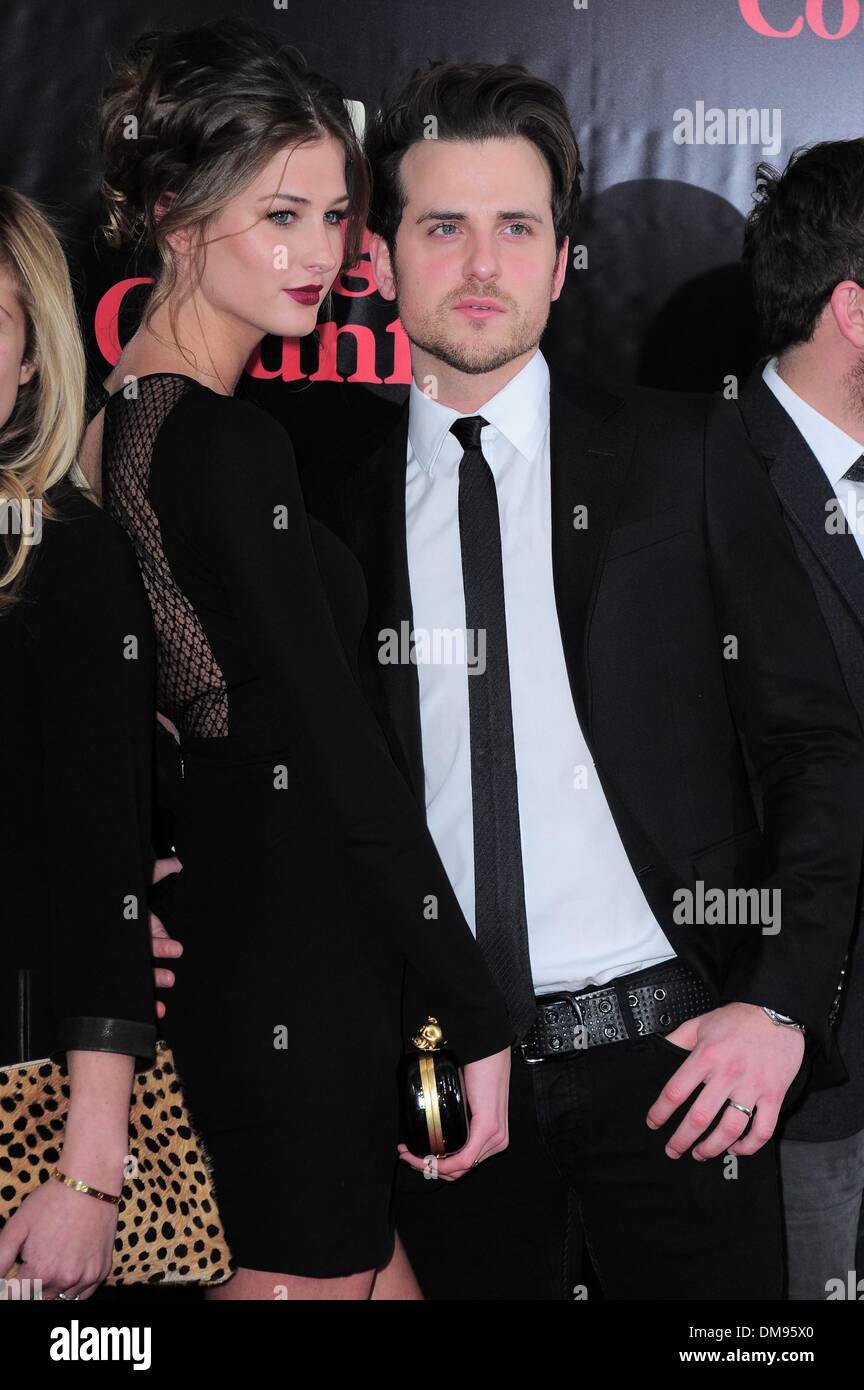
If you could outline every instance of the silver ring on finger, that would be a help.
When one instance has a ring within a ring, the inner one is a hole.
[[[756,1107],[750,1108],[730,1099],[727,1103],[746,1115],[751,1119]]]
[[[65,1292],[61,1292],[56,1295],[57,1300],[65,1300],[74,1301],[80,1299],[80,1294],[75,1294],[73,1295]]]

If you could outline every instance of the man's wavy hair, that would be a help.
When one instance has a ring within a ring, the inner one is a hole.
[[[412,145],[426,138],[431,127],[441,141],[480,141],[521,137],[531,141],[543,155],[552,179],[551,205],[557,250],[575,227],[578,214],[583,166],[564,97],[556,86],[529,73],[523,65],[455,64],[431,62],[427,70],[415,69],[411,76],[387,91],[366,129],[364,144],[372,175],[372,197],[369,216],[369,229],[383,238],[392,256],[406,200],[400,177],[401,159]]]
[[[749,271],[764,348],[774,356],[811,339],[820,316],[837,284],[848,279],[864,286],[864,138],[823,143],[795,150],[782,173],[765,162],[758,165],[754,203],[745,228],[743,259]]]

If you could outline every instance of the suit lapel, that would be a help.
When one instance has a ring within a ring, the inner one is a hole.
[[[553,375],[550,401],[551,506],[553,576],[560,632],[574,707],[586,738],[591,734],[591,696],[587,654],[591,620],[606,547],[633,453],[636,432],[619,411],[620,401],[608,396],[589,415],[563,383]]]
[[[864,561],[852,531],[840,532],[826,531],[827,503],[836,502],[835,493],[823,470],[796,426],[762,378],[760,366],[750,377],[741,395],[739,405],[747,428],[768,469],[771,480],[788,516],[844,599],[857,622],[864,627]]]

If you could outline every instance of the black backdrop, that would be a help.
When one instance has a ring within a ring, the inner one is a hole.
[[[370,110],[391,77],[427,59],[518,61],[560,86],[566,95],[586,164],[584,217],[576,242],[587,250],[587,268],[570,269],[564,295],[554,307],[543,347],[551,359],[613,390],[635,381],[680,389],[716,389],[728,374],[743,375],[757,354],[748,302],[737,264],[756,162],[784,163],[795,146],[819,139],[858,136],[863,130],[864,4],[861,0],[531,0],[368,0],[362,7],[340,0],[6,0],[0,15],[0,179],[33,196],[54,216],[65,238],[86,328],[92,369],[104,377],[116,346],[135,326],[143,291],[124,296],[121,318],[105,296],[136,270],[107,252],[98,236],[97,168],[91,145],[94,115],[107,60],[143,29],[192,25],[232,14],[256,21],[301,48],[312,65],[338,80],[346,95]],[[326,412],[331,428],[343,411],[351,424],[375,399],[403,397],[408,377],[404,354],[394,362],[394,307],[382,301],[361,272],[334,295],[334,326],[366,325],[366,352],[359,355],[352,331],[338,333],[335,364],[306,339],[291,384],[282,384],[297,347],[265,341],[262,376],[250,389],[301,436]],[[728,112],[750,112],[738,126]]]

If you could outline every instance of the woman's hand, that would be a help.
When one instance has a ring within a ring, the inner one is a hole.
[[[17,1259],[22,1262],[17,1277],[42,1281],[41,1297],[54,1299],[60,1293],[87,1299],[110,1272],[118,1206],[67,1187],[50,1177],[27,1196],[0,1234],[0,1275],[5,1276]],[[129,1112],[134,1060],[132,1055],[71,1048],[66,1052],[70,1097],[58,1170],[107,1194],[118,1194],[123,1185],[128,1139]]]
[[[92,1295],[111,1270],[118,1209],[115,1205],[67,1188],[56,1180],[49,1179],[28,1195],[0,1234],[0,1275],[5,1274],[18,1259],[21,1267],[14,1272],[17,1279],[41,1280],[41,1298],[54,1299],[60,1293],[86,1300]]]
[[[152,955],[156,961],[179,957],[183,951],[183,945],[176,939],[171,937],[161,920],[154,912],[149,911],[149,920]],[[154,862],[151,881],[154,885],[167,876],[182,871],[182,862],[175,856],[158,859]],[[157,989],[171,988],[175,982],[174,972],[167,968],[156,965],[154,969],[154,982]],[[162,1000],[156,1000],[156,1013],[159,1020],[165,1017],[166,1007]]]
[[[465,1145],[455,1153],[436,1161],[437,1176],[447,1181],[453,1181],[470,1171],[472,1167],[506,1148],[509,1142],[508,1109],[511,1052],[509,1046],[498,1053],[465,1065],[463,1069],[464,1088],[470,1115],[469,1136]],[[428,1161],[410,1153],[405,1144],[398,1144],[400,1158],[418,1171],[426,1169]]]

